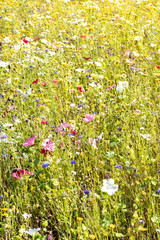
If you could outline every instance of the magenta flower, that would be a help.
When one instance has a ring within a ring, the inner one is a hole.
[[[42,120],[41,122],[42,124],[46,124],[50,121],[46,121]]]
[[[30,146],[34,145],[34,140],[38,137],[34,136],[32,138],[28,138],[24,144],[22,145],[25,146]]]
[[[19,170],[14,169],[16,170],[13,170],[12,176],[16,179],[20,179],[25,173],[28,175],[32,175],[34,174],[30,172],[22,169],[17,169]]]
[[[93,115],[89,114],[85,114],[85,118],[82,120],[85,122],[90,122],[96,117]]]
[[[44,150],[49,151],[54,151],[55,145],[56,144],[49,139],[45,139],[42,143],[41,146],[42,146]]]

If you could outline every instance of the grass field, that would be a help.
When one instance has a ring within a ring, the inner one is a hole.
[[[19,240],[23,239],[46,240],[112,240],[116,239],[133,240],[160,240],[160,26],[160,3],[155,0],[95,0],[91,1],[71,0],[1,0],[0,27],[0,177],[0,240]]]

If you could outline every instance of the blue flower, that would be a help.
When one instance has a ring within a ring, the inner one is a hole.
[[[89,194],[90,191],[89,190],[84,190],[84,194],[90,195]]]
[[[139,177],[141,175],[139,174],[135,174],[135,177]]]
[[[160,193],[160,189],[159,189],[155,192]]]
[[[49,164],[47,163],[45,163],[41,166],[44,168],[49,166]]]
[[[0,194],[0,199],[2,199],[2,196]]]
[[[75,164],[76,162],[77,161],[73,160],[69,162],[72,164]]]
[[[79,106],[78,104],[78,108],[84,106],[84,104],[80,104]]]
[[[115,165],[115,168],[119,169],[122,168],[122,165]]]

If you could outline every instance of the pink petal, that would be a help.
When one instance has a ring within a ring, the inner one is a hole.
[[[15,179],[19,179],[21,177],[18,177],[16,173],[13,173],[12,175]]]
[[[28,138],[24,144],[22,145],[25,146],[29,146],[34,145],[34,140],[38,137],[34,136],[32,138]]]

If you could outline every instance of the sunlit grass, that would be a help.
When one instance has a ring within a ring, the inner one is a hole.
[[[1,31],[0,40],[0,149],[0,182],[1,186],[0,199],[0,237],[5,240],[16,239],[66,239],[84,240],[93,239],[136,239],[159,240],[160,224],[160,187],[159,183],[160,177],[160,129],[159,117],[160,99],[160,73],[159,14],[160,4],[156,1],[151,0],[109,1],[74,1],[70,0],[60,1],[26,1],[22,0],[12,1],[3,1],[1,6],[0,27]]]

